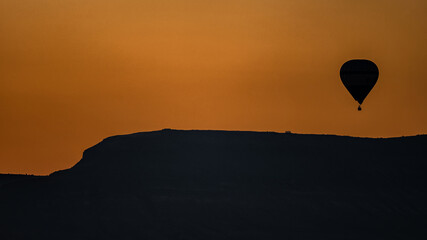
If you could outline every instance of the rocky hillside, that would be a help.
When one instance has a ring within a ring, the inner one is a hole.
[[[424,239],[427,233],[425,225],[427,217],[427,165],[426,156],[427,136],[419,136],[383,139],[358,138],[326,135],[304,135],[285,133],[259,132],[197,131],[164,130],[111,137],[86,150],[80,162],[70,169],[53,173],[49,177],[6,184],[0,187],[0,232],[8,239],[228,239]]]

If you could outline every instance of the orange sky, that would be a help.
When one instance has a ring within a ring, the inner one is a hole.
[[[136,0],[0,0],[0,173],[48,174],[53,171],[70,167],[80,160],[83,150],[109,136],[165,128],[276,131],[290,131],[298,133],[323,133],[358,136],[385,137],[427,133],[427,24],[427,1],[423,0],[326,0]],[[357,111],[357,104],[339,80],[339,69],[344,62],[354,58],[364,58],[375,61],[381,73],[378,82],[364,102],[362,112]]]

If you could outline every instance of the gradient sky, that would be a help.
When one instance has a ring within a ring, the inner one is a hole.
[[[411,135],[427,133],[427,0],[415,0],[187,0],[0,0],[0,173],[48,174],[53,171],[71,167],[80,159],[83,151],[108,136],[166,128],[242,130],[270,131],[380,137]],[[356,103],[340,81],[339,70],[343,62],[356,58],[370,59],[379,66],[380,78],[363,105],[363,111],[358,112]]]

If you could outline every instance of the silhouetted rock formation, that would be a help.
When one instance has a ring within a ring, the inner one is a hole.
[[[21,174],[0,174],[0,187],[3,185],[21,181],[26,181],[32,179],[41,178],[46,176],[25,175]]]
[[[107,138],[84,152],[82,160],[70,169],[53,173],[49,177],[7,184],[0,187],[0,233],[8,239],[317,239],[423,239],[426,235],[427,200],[426,177],[427,167],[426,156],[427,136],[420,136],[384,139],[359,138],[324,135],[307,135],[254,132],[162,130]]]

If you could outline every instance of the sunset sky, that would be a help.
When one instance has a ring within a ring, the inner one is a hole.
[[[109,136],[164,128],[185,129],[211,129],[269,131],[379,137],[413,135],[427,133],[427,1],[419,0],[178,0],[0,0],[0,173],[48,174],[56,170],[69,168],[80,160],[83,150]],[[356,58],[370,59],[376,63],[380,72],[379,80],[362,106],[363,111],[357,112],[358,104],[345,89],[339,78],[339,69],[344,62]]]

